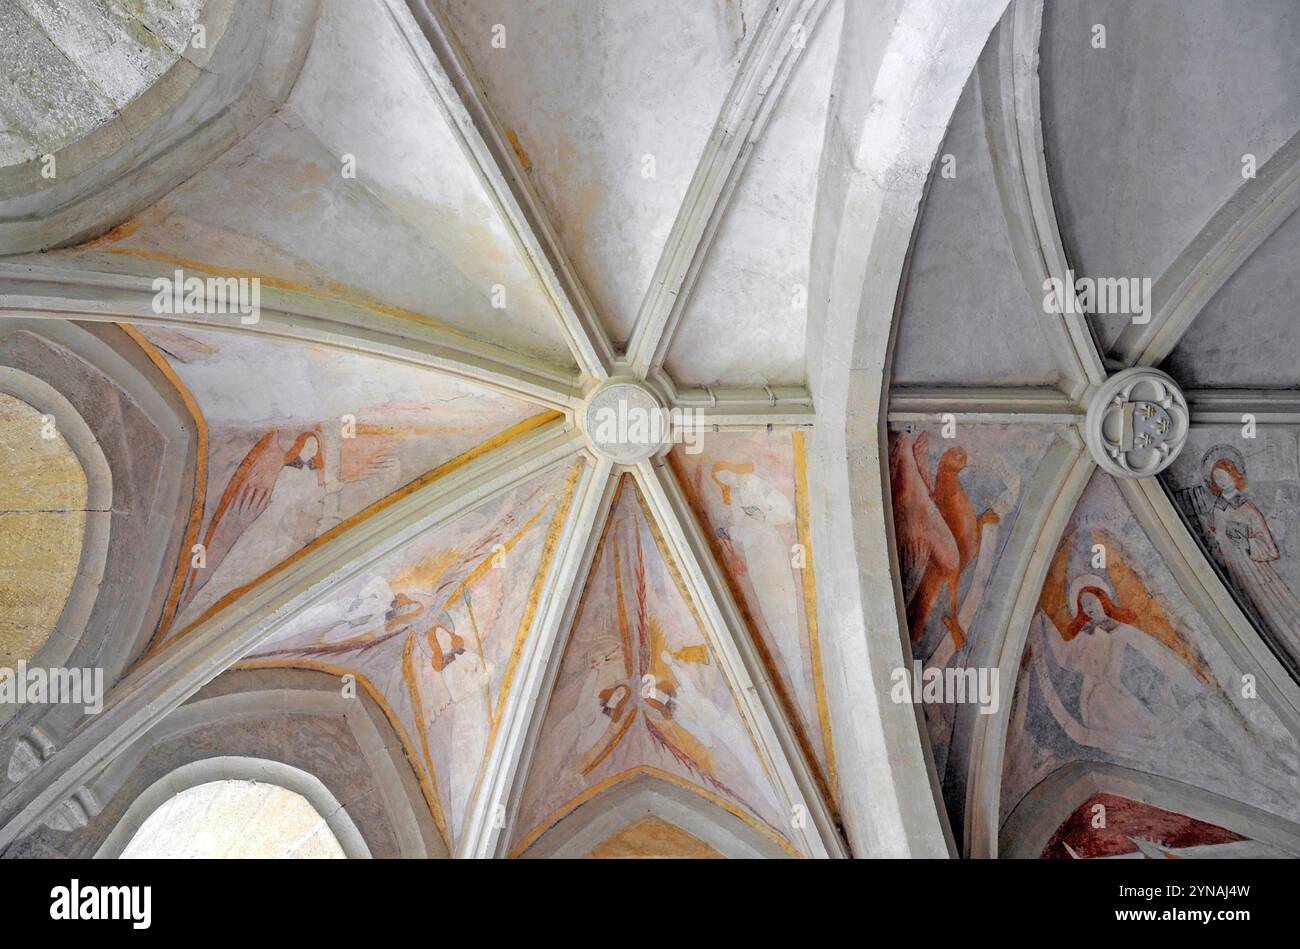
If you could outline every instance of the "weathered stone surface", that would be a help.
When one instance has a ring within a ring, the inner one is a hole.
[[[46,419],[32,407],[12,396],[0,394],[0,667],[8,667],[35,654],[54,631],[79,565],[86,520],[87,481],[77,457],[57,430],[57,419]]]
[[[53,152],[105,124],[167,73],[183,55],[203,3],[199,0],[143,0],[125,5],[111,0],[0,0],[0,102],[0,167],[26,162]]]

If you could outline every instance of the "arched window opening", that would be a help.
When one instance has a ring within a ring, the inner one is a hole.
[[[114,8],[107,5],[87,4],[58,16],[40,4],[13,9],[1,46],[5,58],[20,68],[27,81],[11,91],[16,109],[11,127],[0,138],[0,167],[34,161],[79,140],[117,117],[171,70],[191,43],[202,5],[198,0],[144,0]],[[47,115],[46,99],[57,90],[60,107],[56,116]],[[85,35],[92,31],[96,37],[95,55],[84,55]]]
[[[14,669],[19,661],[31,660],[53,634],[76,581],[86,531],[88,486],[86,474],[77,456],[58,429],[58,419],[42,413],[17,397],[0,392],[0,501],[0,668]]]
[[[277,785],[248,780],[225,779],[196,785],[169,798],[147,817],[119,856],[127,858],[215,859],[344,859],[345,851],[322,815],[305,796]]]

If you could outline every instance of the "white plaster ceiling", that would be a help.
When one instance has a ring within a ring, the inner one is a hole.
[[[932,385],[1055,384],[1060,374],[1043,327],[1044,317],[1021,277],[1003,221],[1003,212],[990,159],[978,84],[971,82],[959,99],[923,206],[909,266],[892,377],[899,385]],[[945,166],[956,176],[944,177]]]
[[[1300,352],[1300,322],[1296,316],[1296,303],[1300,298],[1300,214],[1293,212],[1216,294],[1188,330],[1165,364],[1168,371],[1189,385],[1240,388],[1267,387],[1294,388],[1300,384],[1296,355]]]
[[[452,0],[444,2],[463,50],[540,193],[610,335],[618,344],[627,342],[658,259],[764,4],[753,0],[674,0],[658,4],[574,0],[519,2],[512,0]],[[504,27],[504,49],[492,45],[496,25]],[[646,156],[653,159],[653,178],[643,172]]]
[[[777,102],[719,228],[699,282],[686,307],[665,364],[678,383],[702,385],[733,384],[799,385],[805,383],[805,344],[816,195],[830,103],[830,88],[840,47],[841,8],[835,6],[818,25],[788,90]]]
[[[83,251],[124,258],[122,264],[149,273],[168,262],[222,272],[253,273],[288,290],[396,308],[452,330],[565,366],[571,359],[542,290],[471,163],[461,149],[394,21],[360,3],[327,3],[321,10],[305,63],[287,103],[234,148],[137,217]],[[356,179],[343,177],[345,155],[355,160]],[[493,291],[502,286],[505,307],[494,308]]]
[[[1300,9],[1289,0],[1236,3],[1225,0],[1148,0],[1045,4],[1042,57],[1043,137],[1063,236],[1078,274],[1092,276],[1142,276],[1157,280],[1242,183],[1242,157],[1252,153],[1261,167],[1300,127]],[[1093,323],[1105,349],[1117,333],[1117,321],[1100,317]],[[1092,26],[1098,22],[1107,25],[1107,49],[1091,48]]]

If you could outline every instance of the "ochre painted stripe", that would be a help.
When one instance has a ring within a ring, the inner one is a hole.
[[[833,805],[838,796],[838,782],[830,720],[825,688],[824,669],[820,644],[816,600],[816,586],[810,522],[805,432],[795,431],[792,436],[795,459],[795,481],[797,537],[804,550],[805,561],[802,573],[804,605],[811,651],[811,662],[827,770]]]
[[[701,788],[673,774],[649,766],[639,766],[606,779],[580,793],[546,818],[530,831],[510,853],[511,858],[517,858],[562,819],[582,805],[605,791],[623,782],[639,776],[646,776],[659,779],[691,792],[728,812],[771,839],[793,857],[799,858],[803,856],[786,840],[766,824],[756,820],[738,807],[719,795]]]
[[[559,412],[547,412],[527,419],[431,471],[364,509],[318,537],[299,551],[252,580],[227,593],[200,616],[177,634],[153,646],[143,658],[177,640],[245,594],[307,555],[325,543],[413,493],[519,436],[563,417]]]
[[[321,672],[337,676],[353,675],[384,713],[403,747],[404,754],[414,770],[424,798],[449,854],[454,852],[448,840],[448,832],[435,777],[431,771],[427,774],[419,755],[411,745],[410,741],[396,714],[382,694],[365,675],[345,668],[304,658],[262,659],[243,660],[229,667],[235,670],[283,669],[299,669]]]
[[[176,571],[161,619],[141,659],[150,654],[173,620],[181,591],[187,572],[189,553],[197,542],[205,503],[209,437],[206,422],[198,405],[188,388],[175,372],[162,354],[131,324],[118,324],[140,347],[149,359],[177,391],[196,426],[197,436],[195,467],[195,486],[190,517]]]

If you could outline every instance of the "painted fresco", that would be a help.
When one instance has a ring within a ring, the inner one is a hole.
[[[557,535],[567,514],[582,462],[545,473],[432,529],[296,619],[241,663],[242,667],[288,666],[351,674],[383,704],[407,743],[407,754],[416,765],[437,822],[452,848],[458,842],[469,803],[509,694],[525,633],[530,626]]]
[[[781,830],[787,823],[766,768],[710,646],[689,597],[630,474],[623,476],[598,548],[548,706],[516,825],[515,854],[523,850],[576,806],[627,778],[647,773],[698,792],[789,847]]]
[[[994,425],[963,425],[952,439],[943,439],[941,425],[895,427],[890,434],[890,467],[895,533],[914,661],[921,660],[924,670],[966,668],[980,632],[986,592],[1002,555],[1028,484],[1053,441],[1053,431]],[[964,769],[967,762],[948,762],[957,707],[950,702],[928,702],[923,706],[940,781],[951,767]]]
[[[703,438],[700,452],[691,455],[680,445],[670,455],[671,464],[708,534],[717,560],[725,567],[734,597],[744,612],[749,630],[797,727],[810,762],[819,768],[828,789],[834,786],[834,763],[817,626],[814,563],[808,521],[806,468],[803,433],[716,433]]]
[[[540,419],[537,407],[427,370],[318,346],[233,333],[148,326],[137,329],[143,344],[193,398],[208,448],[199,477],[203,510],[195,512],[184,565],[164,616],[161,640],[166,641],[211,612],[222,600],[371,505],[481,445]],[[200,566],[189,552],[195,543],[204,547]]]
[[[650,814],[623,827],[596,845],[586,856],[591,859],[724,859],[724,855],[707,843],[656,815]]]
[[[1193,427],[1185,450],[1162,479],[1193,532],[1248,617],[1296,678],[1300,679],[1300,535],[1300,446],[1295,428],[1267,426],[1256,428],[1253,438],[1243,438],[1241,426]]]
[[[1109,476],[1097,472],[1086,489],[1053,558],[1032,623],[1011,711],[1003,776],[1002,819],[1032,787],[1064,764],[1080,760],[1109,762],[1178,780],[1252,805],[1294,821],[1300,814],[1300,749],[1286,730],[1184,597]]]
[[[1219,826],[1150,804],[1109,793],[1097,793],[1080,805],[1059,827],[1040,854],[1042,859],[1234,859],[1264,857],[1286,857],[1290,855]]]

